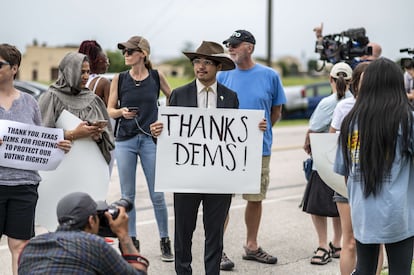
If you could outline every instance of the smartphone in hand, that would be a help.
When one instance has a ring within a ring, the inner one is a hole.
[[[93,126],[98,126],[99,128],[103,128],[107,126],[108,122],[107,120],[99,120],[95,121],[88,121],[88,125]]]
[[[135,116],[139,116],[139,107],[127,107],[129,112],[133,112],[137,115]]]

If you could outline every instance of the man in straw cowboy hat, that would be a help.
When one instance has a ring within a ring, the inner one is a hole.
[[[220,273],[220,263],[223,247],[223,237],[224,223],[230,206],[232,195],[228,194],[174,193],[175,227],[175,239],[174,243],[175,253],[175,269],[177,274],[192,274],[192,270],[191,266],[192,256],[191,248],[193,231],[195,230],[198,210],[200,203],[203,202],[203,219],[205,231],[205,253],[204,257],[205,265],[205,274],[210,275],[215,275]],[[222,85],[216,81],[216,75],[218,71],[225,71],[234,69],[235,65],[231,59],[224,52],[224,48],[218,43],[208,41],[204,41],[195,52],[183,52],[191,61],[194,68],[195,80],[190,83],[173,90],[169,102],[169,106],[199,107],[197,108],[238,108],[239,102],[236,93]],[[151,125],[151,132],[153,136],[158,137],[162,130],[163,126],[162,122],[156,122]]]

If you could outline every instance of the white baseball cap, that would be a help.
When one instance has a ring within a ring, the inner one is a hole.
[[[332,68],[330,72],[330,76],[334,78],[338,78],[341,73],[345,80],[351,80],[352,76],[352,69],[347,63],[343,62],[338,62],[340,63],[336,63]]]

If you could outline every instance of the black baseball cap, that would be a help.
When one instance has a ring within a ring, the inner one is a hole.
[[[89,216],[96,214],[98,210],[104,210],[103,206],[99,203],[95,202],[88,194],[81,192],[75,192],[69,194],[65,196],[58,202],[57,209],[57,215],[58,221],[60,225],[69,225],[72,227],[78,227],[82,225],[86,224]]]
[[[233,33],[229,38],[224,41],[223,40],[223,44],[228,45],[228,44],[233,45],[237,45],[243,42],[246,42],[254,44],[256,43],[254,36],[248,31],[246,30],[237,30],[233,32]]]

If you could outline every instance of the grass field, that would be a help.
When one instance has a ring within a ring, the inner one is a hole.
[[[282,83],[284,86],[303,85],[320,82],[325,81],[328,79],[325,77],[283,77],[282,79]],[[171,87],[173,89],[188,83],[194,79],[192,78],[185,78],[171,77],[167,77],[167,80]]]
[[[322,81],[326,81],[326,77],[319,77],[315,78],[311,77],[286,77],[281,79],[284,86],[303,85],[320,82]],[[171,87],[173,89],[186,84],[193,80],[192,78],[167,77],[167,80]],[[307,124],[308,122],[307,120],[303,120],[299,119],[300,120],[291,119],[293,120],[282,120],[278,122],[277,126],[299,125]],[[163,96],[162,92],[160,96]]]

